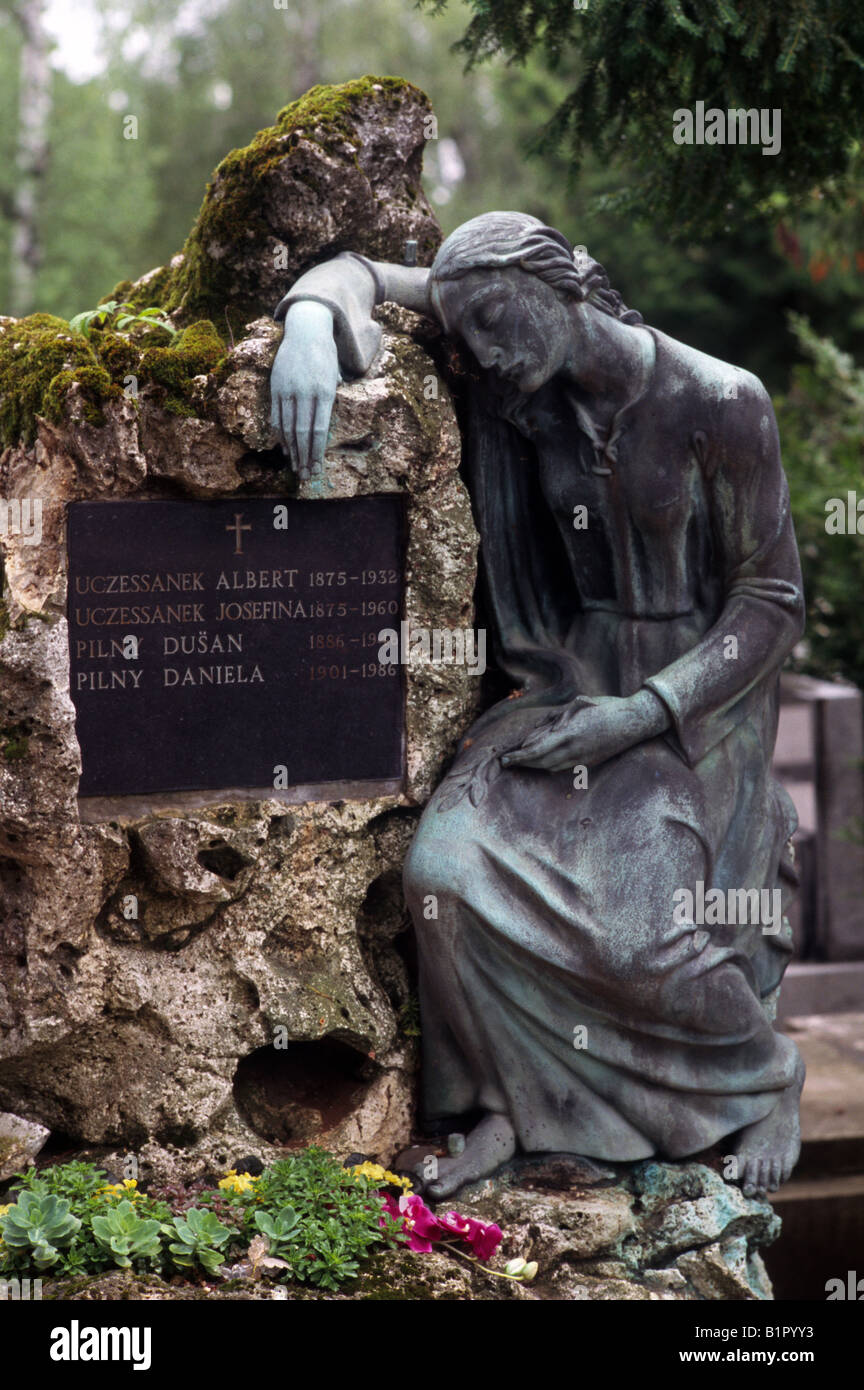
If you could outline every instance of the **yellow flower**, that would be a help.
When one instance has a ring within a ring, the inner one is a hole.
[[[133,1177],[124,1177],[121,1183],[108,1183],[103,1187],[97,1187],[89,1201],[96,1201],[96,1197],[142,1197],[143,1193],[135,1190],[138,1185]]]
[[[10,1203],[5,1205],[0,1206],[0,1218],[6,1215],[11,1208],[15,1204]]]
[[[91,1196],[90,1201],[104,1195],[125,1197],[134,1199],[143,1196],[137,1190],[137,1181],[133,1179],[126,1179],[119,1183],[106,1184],[98,1189]]]
[[[239,1174],[233,1169],[228,1171],[225,1177],[218,1182],[218,1187],[223,1191],[235,1193],[242,1193],[251,1189],[258,1178],[246,1172]]]
[[[387,1170],[381,1165],[367,1161],[354,1167],[350,1170],[356,1175],[368,1178],[372,1181],[384,1185],[398,1185],[408,1192],[412,1187],[412,1182],[406,1177],[400,1177]]]

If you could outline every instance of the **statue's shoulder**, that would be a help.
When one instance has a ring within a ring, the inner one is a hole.
[[[770,397],[762,381],[752,372],[720,359],[671,337],[660,330],[650,328],[657,350],[655,377],[658,389],[684,400],[700,399],[706,404],[722,406],[730,404],[758,411],[771,407]],[[722,423],[727,411],[722,408],[716,412],[718,423]]]

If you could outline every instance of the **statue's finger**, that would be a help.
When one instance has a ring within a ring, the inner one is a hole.
[[[547,731],[529,734],[515,752],[529,755],[533,755],[547,751],[556,746],[560,740],[560,736],[556,736]]]
[[[312,424],[312,400],[308,397],[300,397],[296,402],[294,426],[295,445],[297,449],[300,476],[304,479],[309,478],[309,462],[310,436]]]
[[[319,397],[317,401],[312,442],[312,457],[313,471],[318,472],[322,470],[325,452],[329,433],[333,402],[331,397]]]
[[[533,765],[535,760],[549,750],[548,742],[544,741],[529,747],[527,743],[501,757],[502,766],[512,766]]]
[[[290,397],[283,413],[283,430],[291,460],[292,468],[296,475],[300,478],[300,462],[296,444],[295,431],[296,403],[295,397]]]
[[[284,399],[279,395],[274,402],[272,422],[277,433],[281,449],[284,456],[291,458],[285,422]]]

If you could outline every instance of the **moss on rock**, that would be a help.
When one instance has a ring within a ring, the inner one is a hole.
[[[318,85],[279,112],[275,124],[257,133],[248,146],[230,152],[215,170],[194,227],[184,247],[182,261],[165,287],[164,306],[171,312],[182,308],[187,313],[216,314],[235,297],[233,281],[227,263],[213,256],[213,248],[235,246],[239,242],[266,244],[272,233],[263,211],[263,183],[291,154],[301,133],[311,136],[324,150],[343,146],[353,133],[352,118],[359,102],[381,91],[398,96],[411,86],[402,79],[368,76],[340,85]],[[250,312],[258,312],[258,306],[250,306]]]
[[[118,393],[109,376],[102,367],[88,340],[72,331],[66,321],[50,314],[38,313],[10,323],[0,335],[0,441],[7,446],[21,439],[30,444],[36,433],[36,418],[39,414],[55,421],[61,419],[66,394],[75,381],[81,385],[87,419],[102,424],[101,406],[105,399]]]
[[[341,85],[318,85],[279,112],[275,123],[256,134],[248,146],[230,152],[215,171],[182,254],[141,287],[151,302],[184,319],[207,317],[221,323],[224,315],[233,331],[240,331],[246,320],[272,307],[269,301],[263,304],[237,269],[243,258],[270,257],[282,237],[290,244],[292,227],[281,225],[272,205],[273,180],[292,184],[298,206],[303,204],[302,190],[309,188],[313,201],[332,203],[333,161],[350,171],[365,185],[369,175],[360,171],[362,113],[374,102],[379,129],[385,130],[390,116],[395,124],[409,105],[414,117],[432,112],[426,95],[402,78],[367,75]],[[414,197],[421,238],[433,251],[438,242],[437,227],[419,186],[419,159]],[[287,284],[299,269],[289,244],[289,264],[284,267]],[[370,195],[367,223],[375,223],[375,197]],[[309,159],[309,141],[326,158]],[[348,234],[350,243],[357,243],[358,230],[353,226]]]
[[[72,331],[66,321],[47,314],[37,314],[11,324],[0,336],[0,440],[5,444],[32,443],[39,415],[57,423],[62,419],[69,390],[76,386],[86,422],[100,428],[104,423],[103,407],[107,401],[121,398],[127,377],[134,376],[141,386],[149,383],[161,389],[163,408],[174,414],[195,415],[190,399],[194,377],[210,372],[225,357],[225,346],[211,321],[197,321],[172,339],[157,325],[134,337],[110,329],[94,330],[89,339]]]
[[[103,426],[105,402],[121,398],[129,376],[159,388],[165,411],[193,417],[192,382],[195,376],[214,373],[217,387],[226,371],[226,339],[242,335],[247,321],[271,310],[288,285],[308,266],[349,247],[382,259],[401,259],[406,236],[418,240],[421,260],[430,258],[440,241],[440,231],[420,185],[424,129],[432,110],[425,94],[403,78],[367,76],[339,85],[319,85],[280,111],[274,124],[258,133],[246,147],[233,151],[218,165],[182,254],[134,282],[122,279],[104,299],[130,304],[136,309],[162,307],[186,330],[174,340],[159,326],[136,325],[130,333],[92,326],[89,337],[72,331],[67,321],[42,312],[8,324],[0,333],[0,444],[33,443],[38,415],[60,423],[72,388],[87,424]]]
[[[138,375],[141,353],[141,347],[134,342],[127,333],[119,333],[109,328],[101,331],[94,331],[92,338],[100,361],[114,382],[123,386],[128,375]]]
[[[8,762],[17,761],[26,757],[29,749],[29,726],[24,722],[6,727],[0,727],[0,755]]]
[[[201,320],[190,325],[166,347],[148,347],[141,355],[137,370],[140,379],[157,385],[165,389],[164,408],[171,413],[183,415],[194,415],[189,398],[194,377],[211,372],[225,355],[225,346],[211,321]]]
[[[119,389],[114,385],[108,372],[102,366],[85,364],[72,369],[65,369],[52,378],[45,393],[43,415],[56,422],[62,418],[66,395],[75,384],[79,387],[84,409],[84,418],[92,425],[100,427],[105,423],[101,408],[106,399],[120,395]]]
[[[155,268],[134,283],[127,280],[119,282],[107,298],[130,305],[137,311],[152,307],[166,307],[177,268],[169,264]]]

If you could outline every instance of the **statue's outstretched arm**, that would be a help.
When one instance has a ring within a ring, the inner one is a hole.
[[[432,314],[428,296],[429,270],[373,261],[348,251],[306,272],[276,306],[274,318],[284,321],[284,334],[271,371],[271,420],[301,479],[321,469],[335,392],[340,377],[355,377],[366,373],[381,343],[381,330],[371,317],[375,305],[389,300],[419,312]]]

